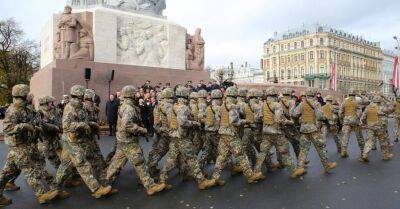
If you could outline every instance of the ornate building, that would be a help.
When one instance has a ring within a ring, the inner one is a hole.
[[[221,76],[222,74],[222,80],[231,80],[235,83],[240,84],[258,84],[265,83],[265,77],[264,72],[260,69],[250,67],[247,62],[245,64],[238,66],[234,66],[232,62],[228,67],[221,67],[214,69],[210,70],[210,75],[211,79],[217,80],[221,79],[219,76]]]
[[[290,30],[281,34],[275,33],[273,38],[270,38],[264,45],[264,53],[262,61],[262,68],[265,72],[267,80],[287,84],[316,87],[323,89],[330,89],[330,73],[331,67],[336,66],[337,72],[337,84],[338,90],[345,90],[351,87],[361,90],[375,90],[380,83],[381,78],[382,54],[379,43],[367,41],[360,37],[329,27],[321,25],[314,25],[310,27],[303,26],[295,30]]]
[[[387,50],[383,50],[382,57],[383,58],[381,70],[381,79],[383,83],[382,88],[382,93],[387,96],[393,98],[394,98],[394,95],[392,91],[392,87],[391,80],[393,72],[394,66],[394,60],[396,56],[394,52],[392,51]]]

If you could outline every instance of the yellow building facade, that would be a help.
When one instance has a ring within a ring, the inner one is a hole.
[[[268,81],[294,85],[314,87],[322,89],[330,89],[330,77],[331,66],[335,64],[337,71],[337,90],[344,92],[351,87],[360,90],[378,90],[381,83],[382,50],[380,48],[379,43],[367,41],[357,36],[338,30],[329,27],[316,25],[312,27],[295,30],[280,34],[275,33],[273,38],[269,39],[264,45],[264,53],[262,61],[262,68]]]

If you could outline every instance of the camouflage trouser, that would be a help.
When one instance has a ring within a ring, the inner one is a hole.
[[[106,179],[110,181],[110,184],[114,182],[119,172],[125,165],[129,161],[133,166],[142,183],[147,190],[154,185],[154,180],[150,176],[146,162],[144,156],[143,151],[139,144],[134,142],[128,143],[123,143],[119,142],[117,145],[117,149],[114,156],[111,161],[109,166],[107,169]]]
[[[57,137],[52,137],[48,139],[45,139],[47,140],[41,142],[40,140],[38,143],[38,148],[40,152],[45,158],[49,160],[49,162],[55,167],[56,171],[61,162],[60,159],[62,148],[62,147]]]
[[[106,164],[109,165],[109,164],[111,161],[111,160],[115,154],[117,147],[117,143],[116,139],[114,139],[114,143],[111,151],[107,156],[105,162],[106,160]]]
[[[55,181],[58,187],[62,187],[66,179],[70,177],[73,173],[73,168],[77,168],[76,169],[80,176],[87,186],[91,191],[91,192],[95,192],[100,186],[99,181],[95,178],[95,174],[92,166],[88,160],[87,155],[85,151],[84,146],[79,143],[66,142],[63,149],[61,159],[61,163],[57,171]]]
[[[49,185],[47,181],[47,173],[40,158],[39,153],[37,149],[29,146],[22,145],[15,147],[10,147],[7,154],[7,158],[3,169],[0,173],[0,196],[2,196],[6,183],[10,181],[12,178],[16,178],[21,172],[25,174],[26,182],[34,189],[36,197],[37,196],[41,195],[54,188],[50,185]]]
[[[191,129],[192,133],[189,135],[192,135],[188,138],[192,138],[192,139],[194,150],[195,155],[198,155],[203,148],[203,144],[205,132],[201,130],[195,129]]]
[[[296,156],[296,158],[298,158],[300,151],[300,143],[298,138],[300,134],[296,129],[297,128],[288,127],[287,130],[284,130],[284,134],[286,138],[290,143],[293,148],[294,152]]]
[[[336,145],[337,149],[340,154],[341,150],[341,144],[339,136],[339,127],[336,125],[323,125],[321,128],[322,138],[326,145],[328,137],[328,133],[331,132],[332,135]]]
[[[182,165],[183,161],[187,168],[185,169],[190,169],[189,173],[199,182],[205,178],[202,172],[200,164],[195,154],[194,150],[194,146],[191,139],[183,138],[185,139],[179,138],[170,138],[169,149],[166,161],[160,173],[160,182],[166,182],[168,178],[168,172],[175,168],[178,163]]]
[[[387,128],[383,128],[382,126],[382,129],[372,130],[374,129],[368,129],[367,132],[367,141],[365,147],[363,151],[363,156],[367,157],[369,152],[371,151],[372,147],[374,147],[376,143],[376,139],[378,139],[380,143],[381,150],[381,154],[383,157],[389,154],[390,154],[390,150],[388,138]]]
[[[232,154],[236,159],[238,162],[238,164],[246,177],[249,178],[253,173],[252,169],[251,169],[248,157],[246,155],[241,142],[238,137],[239,136],[220,135],[220,138],[218,146],[218,156],[216,160],[215,168],[213,176],[214,179],[219,179],[222,171],[225,167],[229,161],[230,158]]]
[[[150,170],[157,168],[159,161],[167,154],[169,147],[169,137],[168,133],[161,132],[161,133],[157,135],[157,140],[153,143],[152,147],[149,152],[148,159],[149,162],[148,162]]]
[[[251,128],[246,128],[245,127],[244,132],[242,139],[242,145],[245,150],[247,156],[252,164],[253,165],[255,165],[257,161],[257,154],[254,146],[253,143],[256,139],[254,138],[259,137],[260,139],[261,133],[261,132]]]
[[[394,137],[393,137],[395,142],[397,142],[400,136],[400,116],[394,115],[393,118],[393,123]]]
[[[255,172],[262,172],[262,169],[265,161],[268,156],[269,156],[272,146],[275,146],[277,153],[280,157],[280,162],[283,166],[288,168],[290,172],[294,171],[296,167],[291,157],[290,152],[290,147],[288,140],[283,136],[285,135],[271,135],[265,134],[261,143],[260,147],[260,151],[255,168]]]
[[[311,147],[311,143],[315,145],[314,146],[317,152],[324,167],[328,167],[328,159],[327,155],[326,144],[323,140],[320,133],[318,132],[314,132],[312,133],[301,133],[300,140],[300,153],[298,159],[298,166],[300,167],[304,167],[308,156],[309,151]]]
[[[105,175],[106,163],[101,152],[100,147],[95,137],[93,137],[88,139],[83,143],[82,144],[86,153],[86,157],[89,162],[92,166],[94,170],[95,176],[98,179],[104,179]]]
[[[349,142],[351,132],[354,131],[356,135],[357,142],[360,149],[360,153],[362,153],[364,149],[365,143],[362,133],[362,130],[360,126],[356,125],[355,126],[349,125],[343,125],[342,130],[343,134],[342,143],[342,151],[347,151],[347,149]]]
[[[216,132],[207,131],[205,134],[204,141],[204,145],[203,152],[200,158],[201,165],[204,167],[207,163],[214,162],[215,164],[218,154],[218,148],[219,134]]]

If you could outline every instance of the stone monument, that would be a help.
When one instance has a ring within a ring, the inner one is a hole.
[[[97,94],[103,99],[101,110],[104,110],[103,106],[108,98],[108,85],[111,81],[111,92],[119,91],[123,86],[131,84],[141,86],[145,80],[150,80],[154,83],[169,83],[173,84],[184,83],[189,80],[209,80],[209,72],[204,71],[204,40],[201,36],[201,30],[197,29],[195,35],[188,35],[186,28],[170,21],[162,14],[166,6],[165,0],[68,0],[63,12],[53,14],[42,30],[41,37],[41,69],[31,78],[31,88],[36,98],[46,95],[52,95],[59,99],[63,94],[67,94],[70,87],[75,84],[86,85],[84,74],[85,68],[91,68],[91,76],[87,87],[95,89]],[[116,73],[112,81],[109,76],[111,69]]]

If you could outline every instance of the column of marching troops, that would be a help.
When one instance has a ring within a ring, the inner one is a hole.
[[[313,143],[326,173],[336,167],[336,163],[328,160],[326,145],[329,132],[334,137],[338,152],[343,158],[348,157],[348,146],[351,132],[355,132],[360,151],[360,162],[368,162],[368,153],[375,148],[379,140],[382,160],[390,160],[393,156],[387,129],[388,115],[393,114],[395,124],[394,133],[396,142],[399,136],[400,106],[400,96],[393,102],[380,95],[375,95],[371,101],[364,95],[357,95],[356,90],[350,89],[347,98],[339,105],[333,102],[332,96],[327,95],[323,106],[314,98],[319,92],[311,87],[302,93],[300,102],[292,98],[290,89],[283,89],[279,92],[273,87],[263,90],[228,87],[224,93],[219,90],[213,90],[210,95],[207,91],[191,92],[187,87],[166,88],[158,96],[158,104],[154,112],[154,123],[157,135],[146,161],[138,138],[147,134],[147,130],[142,127],[136,89],[132,86],[123,87],[121,94],[121,105],[118,110],[117,137],[113,153],[105,161],[95,136],[98,132],[98,109],[93,102],[94,92],[79,85],[73,86],[70,93],[71,100],[65,107],[61,117],[54,105],[55,98],[48,96],[39,99],[39,106],[36,111],[32,104],[32,98],[28,85],[16,85],[12,90],[13,102],[7,110],[4,122],[5,141],[8,146],[7,158],[3,169],[0,174],[0,206],[10,205],[12,200],[2,195],[4,190],[15,191],[19,189],[13,181],[23,172],[28,184],[33,188],[39,204],[47,203],[52,200],[69,198],[69,194],[62,188],[70,186],[78,186],[82,180],[90,190],[94,198],[100,198],[114,194],[119,190],[111,188],[123,166],[129,161],[132,165],[149,196],[172,187],[168,182],[168,172],[177,167],[184,180],[194,179],[198,182],[199,189],[203,190],[217,185],[222,186],[226,182],[219,177],[224,168],[228,167],[233,175],[243,173],[249,183],[255,183],[265,179],[264,168],[271,172],[276,169],[287,169],[290,178],[298,178],[306,173],[309,150]],[[46,169],[46,159],[56,168],[56,177],[49,174]],[[205,167],[211,163],[215,163],[212,175],[205,173]],[[159,169],[159,162],[166,155],[166,162]],[[362,133],[363,128],[368,132],[365,140]],[[296,155],[290,155],[291,146]],[[339,137],[340,129],[343,136]],[[206,100],[211,95],[211,101]]]

